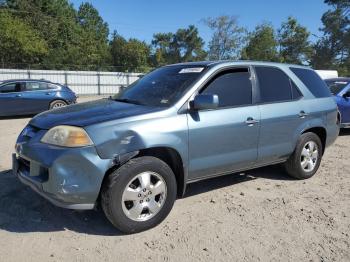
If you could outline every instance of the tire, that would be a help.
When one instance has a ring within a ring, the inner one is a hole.
[[[104,212],[109,221],[119,230],[125,233],[134,233],[146,230],[156,226],[165,219],[171,210],[176,199],[177,187],[175,176],[170,167],[164,162],[158,158],[146,156],[135,158],[130,160],[119,168],[108,175],[103,184],[101,194],[101,205]],[[148,175],[151,177],[149,187],[142,186],[141,180]],[[156,190],[156,185],[161,185],[164,182],[165,189],[163,194],[158,194],[154,191],[160,191],[160,186]],[[130,201],[126,192],[127,190],[131,190],[133,194]]]
[[[61,100],[55,100],[51,102],[49,108],[50,110],[55,108],[59,108],[62,107],[67,106],[67,103],[65,101]]]
[[[312,177],[317,171],[320,165],[322,157],[323,147],[320,139],[315,133],[309,132],[301,135],[298,140],[297,145],[294,152],[289,158],[285,164],[286,172],[291,176],[297,179],[307,179]],[[316,151],[311,149],[312,145],[314,145],[314,149],[316,146]]]

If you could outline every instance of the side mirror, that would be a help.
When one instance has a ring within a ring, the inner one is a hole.
[[[195,110],[216,109],[219,105],[219,99],[217,95],[213,94],[198,94],[194,99],[192,103],[192,108]]]
[[[350,91],[347,91],[347,92],[343,94],[343,98],[348,99],[350,98]]]

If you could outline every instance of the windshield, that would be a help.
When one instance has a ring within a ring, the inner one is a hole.
[[[330,92],[334,95],[336,95],[348,84],[350,83],[346,81],[326,81],[327,84],[330,90]]]
[[[199,77],[204,72],[205,66],[200,66],[180,65],[178,66],[170,66],[157,69],[146,75],[113,97],[112,99],[119,101],[155,107],[169,107],[179,100],[187,90]]]

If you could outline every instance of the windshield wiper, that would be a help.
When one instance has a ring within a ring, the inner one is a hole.
[[[143,105],[143,104],[136,100],[129,99],[125,98],[111,98],[115,101],[126,103],[134,104],[139,105]]]

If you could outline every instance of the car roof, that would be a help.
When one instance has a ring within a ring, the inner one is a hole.
[[[187,65],[194,66],[201,66],[208,67],[227,64],[225,65],[258,65],[267,66],[288,67],[296,67],[300,68],[311,69],[310,67],[301,65],[272,62],[261,61],[247,60],[216,60],[212,61],[207,61],[189,62],[179,63],[168,65],[166,66],[189,66]]]
[[[25,81],[31,82],[35,81],[36,82],[40,82],[51,83],[53,82],[43,79],[8,79],[10,80],[6,80],[0,81],[0,85],[1,84],[12,82],[27,82]]]
[[[350,77],[340,77],[336,78],[333,78],[325,79],[325,81],[332,81],[336,82],[337,81],[341,81],[350,82]]]

